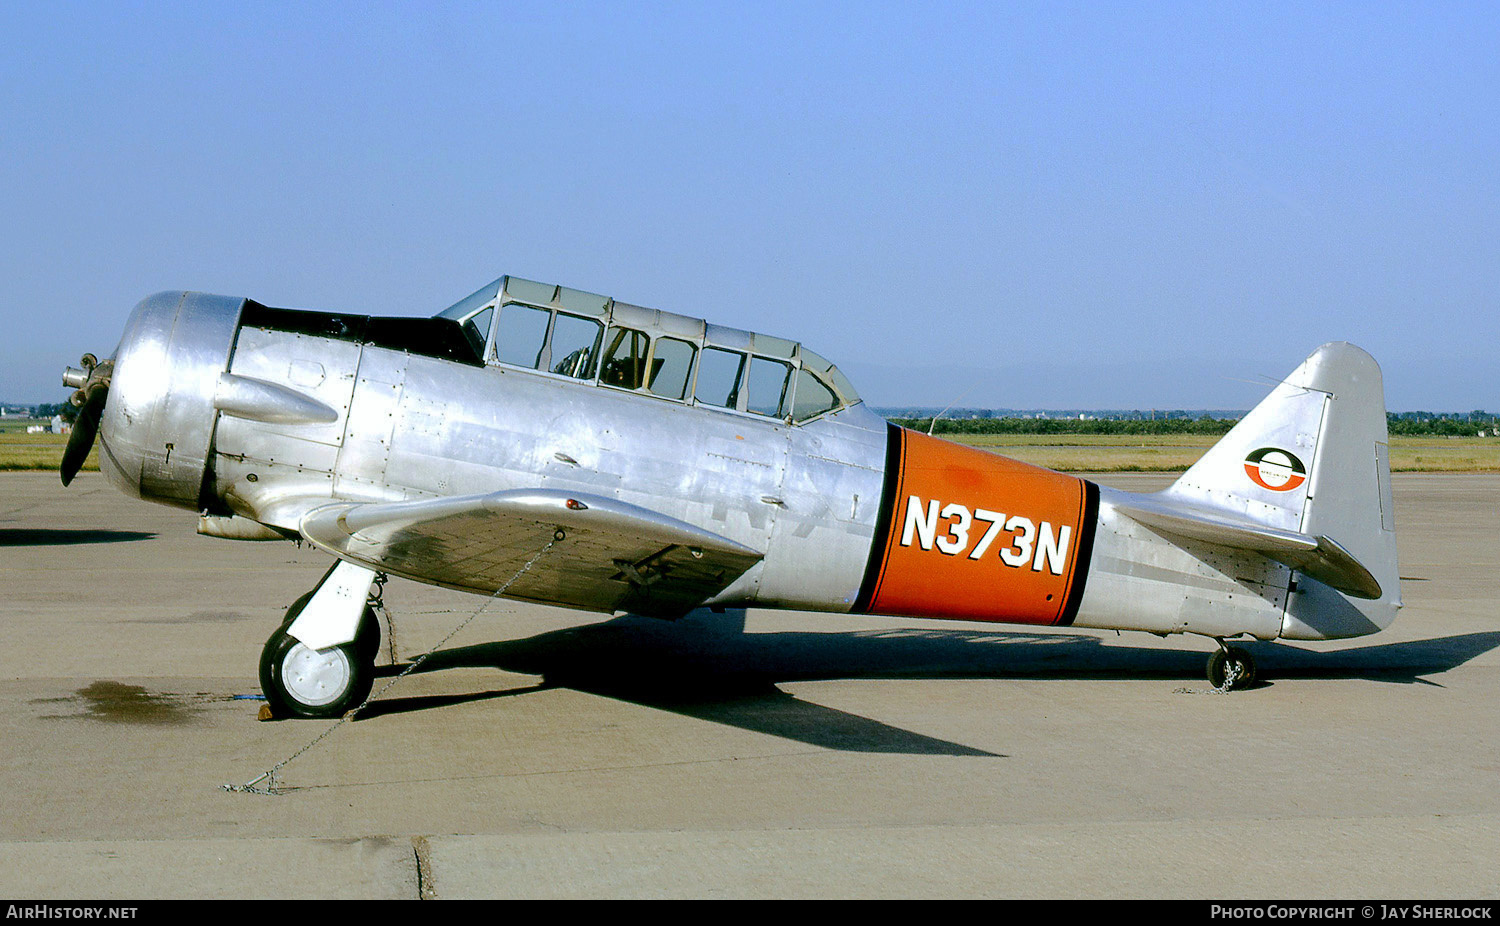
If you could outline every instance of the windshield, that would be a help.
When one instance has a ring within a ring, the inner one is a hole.
[[[495,299],[499,292],[501,283],[504,279],[503,277],[488,284],[439,313],[435,316],[447,318],[462,322],[467,320]]]

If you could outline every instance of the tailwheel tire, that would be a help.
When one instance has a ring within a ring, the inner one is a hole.
[[[1207,677],[1215,689],[1222,691],[1239,690],[1247,687],[1254,682],[1256,675],[1254,660],[1247,651],[1237,647],[1225,647],[1217,651],[1210,656],[1207,667]]]
[[[274,717],[337,718],[362,704],[373,686],[374,648],[361,639],[322,650],[314,650],[287,634],[284,625],[273,633],[263,649],[260,664],[260,678],[263,691]]]

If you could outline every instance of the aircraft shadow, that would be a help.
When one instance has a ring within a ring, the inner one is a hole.
[[[993,757],[997,754],[926,736],[799,699],[778,689],[778,683],[863,678],[1165,679],[1202,682],[1209,645],[1200,653],[1119,645],[1103,646],[1098,637],[1084,634],[894,628],[886,631],[743,633],[743,612],[719,615],[697,612],[675,623],[627,615],[592,625],[544,633],[525,639],[461,647],[435,653],[417,671],[464,667],[490,667],[542,677],[539,687],[464,695],[375,701],[360,714],[362,718],[515,695],[548,688],[567,688],[838,750]],[[1284,644],[1242,644],[1253,651],[1263,678],[1362,678],[1388,682],[1434,684],[1421,677],[1449,670],[1500,645],[1500,632],[1319,652]]]
[[[568,688],[717,723],[840,751],[1003,758],[995,753],[931,737],[796,698],[767,683],[717,680],[710,686],[689,683],[683,690],[668,690],[661,686],[609,678],[581,680],[564,673],[564,680],[527,687],[461,695],[379,699],[366,707],[356,718],[362,721],[382,716],[535,693],[554,688]],[[493,666],[489,659],[466,660],[435,665],[439,653],[422,666],[421,672],[464,665]]]
[[[0,528],[0,547],[73,545],[140,541],[152,539],[157,536],[154,532],[91,529]]]
[[[1329,651],[1313,651],[1290,644],[1258,644],[1253,649],[1263,674],[1281,678],[1355,678],[1405,684],[1438,684],[1423,677],[1449,671],[1500,646],[1500,632],[1482,632],[1434,639],[1372,645]]]

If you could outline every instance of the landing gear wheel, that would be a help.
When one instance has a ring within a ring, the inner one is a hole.
[[[1210,656],[1207,666],[1207,677],[1216,690],[1227,691],[1246,688],[1255,681],[1256,673],[1254,660],[1247,651],[1237,647],[1222,647]]]
[[[362,704],[373,684],[373,658],[364,656],[358,641],[316,651],[287,634],[283,626],[274,631],[263,650],[260,665],[260,681],[273,717],[335,718]]]

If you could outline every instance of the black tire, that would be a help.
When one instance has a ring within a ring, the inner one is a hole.
[[[373,683],[373,652],[366,656],[368,644],[359,640],[315,652],[287,634],[283,625],[272,634],[263,648],[260,664],[260,679],[264,695],[274,717],[336,718],[359,706],[369,694]]]
[[[1207,678],[1216,690],[1239,690],[1247,687],[1254,682],[1256,675],[1254,659],[1246,651],[1237,647],[1229,647],[1214,652],[1209,658],[1207,666]],[[1236,671],[1236,676],[1232,684],[1226,684],[1232,665]]]
[[[381,633],[381,623],[373,608],[366,606],[356,637],[355,642],[363,660],[373,665],[380,651]]]

